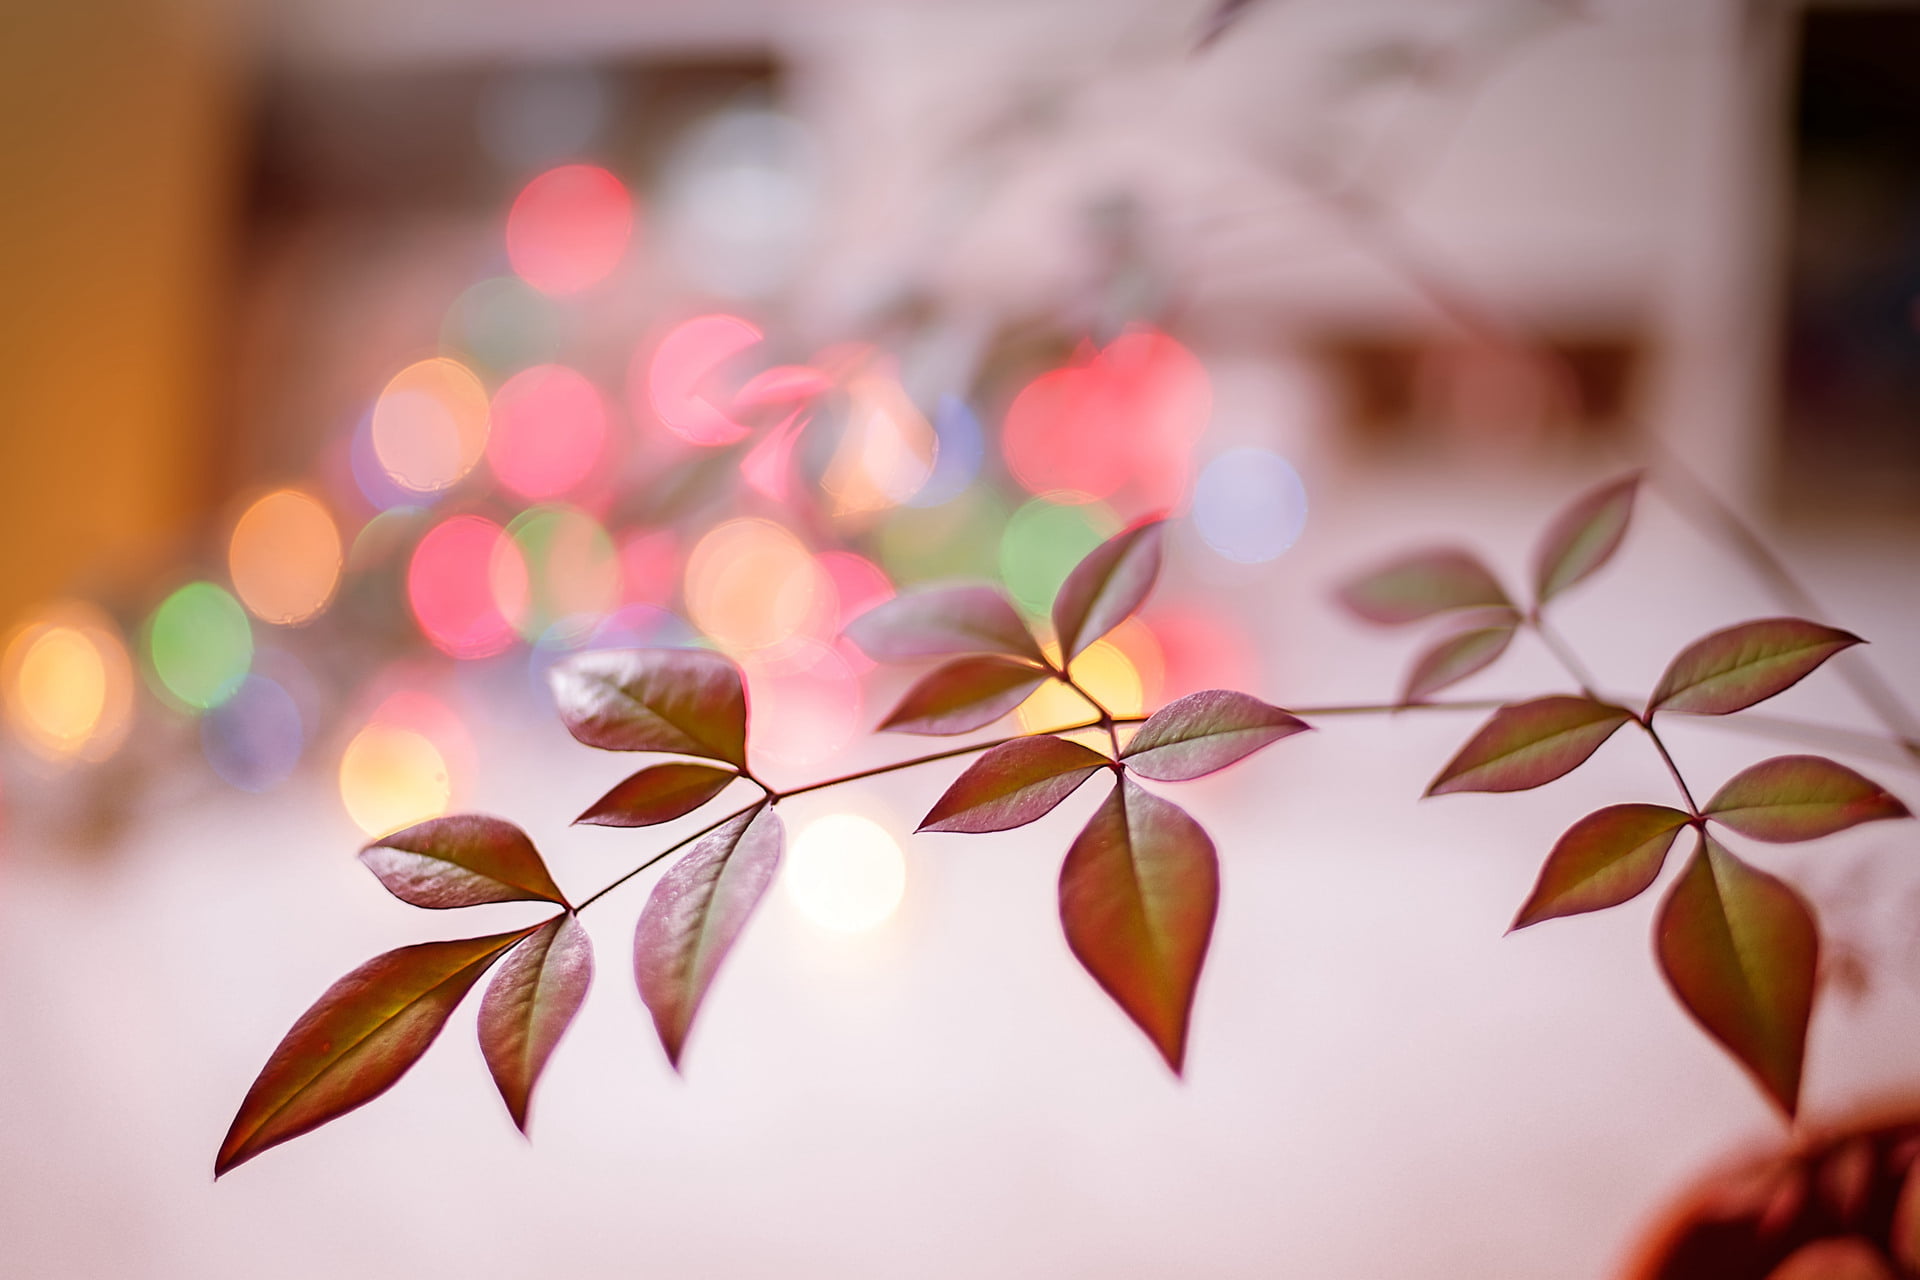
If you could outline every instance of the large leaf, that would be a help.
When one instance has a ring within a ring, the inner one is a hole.
[[[1898,1280],[1898,1276],[1886,1256],[1865,1239],[1857,1235],[1828,1237],[1810,1242],[1797,1249],[1766,1276],[1765,1280]]]
[[[1582,697],[1553,696],[1500,708],[1441,772],[1427,790],[1428,795],[1475,791],[1500,792],[1528,789],[1553,781],[1577,767],[1633,716],[1623,709]]]
[[[939,735],[965,733],[993,722],[1019,706],[1040,684],[1051,678],[1049,672],[1015,659],[992,655],[962,657],[933,671],[918,681],[880,725],[879,729]]]
[[[548,901],[566,906],[566,901],[528,836],[518,827],[498,818],[467,814],[432,819],[381,838],[361,850],[359,858],[394,896],[417,907],[440,909],[521,900]]]
[[[1639,472],[1599,487],[1571,503],[1550,525],[1537,545],[1534,566],[1535,599],[1542,605],[1598,570],[1614,555],[1626,531],[1641,478]]]
[[[901,661],[979,653],[999,653],[1043,662],[1041,649],[1003,592],[989,585],[935,587],[906,593],[875,606],[850,622],[843,633],[876,661]]]
[[[591,941],[572,913],[555,917],[514,948],[500,966],[481,1002],[478,1020],[479,1043],[491,1073],[514,1122],[523,1133],[527,1131],[530,1097],[550,1056],[583,1003],[594,973]]]
[[[1681,810],[1650,804],[1625,804],[1606,807],[1580,819],[1554,844],[1532,893],[1511,926],[1517,930],[1547,919],[1594,911],[1624,903],[1650,887],[1659,874],[1671,844],[1691,819]]]
[[[392,1086],[428,1048],[465,993],[499,956],[540,926],[492,936],[402,947],[371,960],[334,984],[294,1025],[277,1046],[243,1101],[216,1158],[216,1177],[272,1147],[307,1132],[366,1103]]]
[[[1240,692],[1224,690],[1208,690],[1186,696],[1160,709],[1141,726],[1121,755],[1131,768],[1146,777],[1164,781],[1181,781],[1196,778],[1228,766],[1275,741],[1312,727],[1285,711]]]
[[[785,840],[781,820],[768,804],[730,820],[699,840],[659,881],[639,919],[635,937],[634,966],[636,982],[670,1062],[677,1068],[686,1038],[713,979],[777,872]]]
[[[1706,807],[1705,814],[1742,834],[1762,841],[1785,842],[1815,839],[1868,821],[1910,817],[1907,807],[1877,784],[1833,761],[1814,755],[1793,755],[1769,759],[1740,772],[1716,793]]]
[[[1702,714],[1726,714],[1740,710],[1788,689],[1839,651],[1863,641],[1850,633],[1800,619],[1783,617],[1751,621],[1710,635],[1684,649],[1669,666],[1649,702],[1648,714],[1661,710]]]
[[[1211,935],[1218,902],[1218,870],[1214,846],[1202,828],[1180,808],[1149,793],[1123,776],[1069,849],[1060,876],[1060,911],[1067,942],[1084,967],[1145,1033],[1177,1074],[1182,1070],[1192,1003]]]
[[[563,722],[578,741],[606,750],[667,752],[716,759],[744,768],[747,715],[745,693],[739,669],[722,654],[699,648],[585,652],[554,667],[550,681]]]
[[[1403,704],[1414,704],[1482,670],[1499,658],[1510,644],[1516,629],[1513,621],[1503,621],[1498,624],[1467,629],[1441,639],[1422,654],[1410,670],[1400,699]]]
[[[1052,618],[1064,666],[1088,646],[1132,615],[1143,603],[1159,574],[1163,557],[1164,521],[1152,521],[1124,531],[1089,552],[1067,576],[1053,603]]]
[[[731,770],[687,762],[671,762],[648,766],[623,780],[575,819],[575,823],[616,827],[642,827],[667,822],[693,812],[717,796],[740,775]]]
[[[1079,744],[1055,736],[1023,737],[992,748],[970,765],[939,799],[919,825],[919,831],[979,833],[1007,830],[1033,822],[1052,810],[1095,772],[1113,763],[1107,757]]]
[[[1790,1117],[1796,1110],[1819,954],[1818,930],[1810,908],[1790,886],[1738,859],[1712,839],[1702,837],[1700,847],[1662,905],[1656,925],[1656,950],[1664,974],[1683,1006],[1754,1075],[1765,1091]]]
[[[1414,622],[1445,611],[1468,608],[1512,606],[1492,573],[1472,554],[1455,548],[1439,548],[1407,555],[1356,577],[1341,588],[1337,596],[1348,609],[1365,620],[1383,625],[1399,625]]]

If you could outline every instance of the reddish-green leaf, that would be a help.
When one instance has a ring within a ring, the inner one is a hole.
[[[1512,606],[1493,574],[1472,554],[1455,548],[1440,548],[1413,554],[1390,562],[1350,580],[1337,594],[1341,602],[1360,618],[1381,625],[1402,625],[1453,609]]]
[[[667,752],[716,759],[744,768],[747,710],[740,670],[722,654],[698,648],[585,652],[553,668],[551,683],[563,722],[578,741],[606,750]]]
[[[465,993],[500,955],[540,926],[499,935],[402,947],[373,959],[337,982],[296,1022],[272,1054],[243,1101],[217,1155],[216,1177],[270,1148],[305,1133],[369,1101],[393,1085],[427,1049]]]
[[[1423,653],[1410,670],[1401,698],[1402,703],[1413,704],[1486,668],[1503,654],[1515,634],[1515,627],[1511,621],[1495,625],[1468,629],[1443,638]]]
[[[843,633],[876,661],[901,661],[979,653],[997,653],[1043,661],[1039,646],[1003,592],[989,585],[937,587],[906,593],[875,606],[851,622]]]
[[[1535,598],[1541,605],[1600,569],[1615,553],[1626,531],[1641,477],[1638,472],[1590,491],[1564,509],[1546,531],[1537,546],[1534,564]]]
[[[1218,870],[1214,846],[1202,828],[1180,808],[1149,793],[1123,776],[1069,849],[1060,876],[1060,911],[1068,946],[1096,981],[1149,1037],[1176,1074],[1182,1070],[1192,1002],[1209,943],[1218,903]]]
[[[1554,696],[1500,708],[1441,772],[1425,793],[1431,795],[1473,791],[1500,792],[1528,789],[1553,781],[1577,767],[1633,716],[1623,709],[1582,697]]]
[[[1149,594],[1160,571],[1163,556],[1164,522],[1156,520],[1127,529],[1089,552],[1066,578],[1053,603],[1052,618],[1064,664],[1133,614]]]
[[[1046,671],[1016,659],[992,655],[963,657],[934,670],[916,683],[880,725],[879,729],[938,735],[960,734],[988,725],[1014,709],[1051,676]]]
[[[499,818],[467,814],[435,818],[384,837],[366,846],[358,856],[390,892],[410,905],[438,909],[525,900],[567,903],[529,838],[520,828]]]
[[[919,831],[979,833],[1007,830],[1033,822],[1052,810],[1097,770],[1112,764],[1108,758],[1077,743],[1053,736],[1029,736],[999,745],[984,753],[956,779],[919,824]]]
[[[1895,1259],[1909,1274],[1920,1273],[1920,1161],[1909,1165],[1896,1200],[1888,1236],[1889,1248]]]
[[[735,771],[686,762],[671,762],[649,766],[627,777],[575,819],[575,823],[616,827],[640,827],[664,823],[692,812],[716,797],[739,776]]]
[[[1816,755],[1795,755],[1768,759],[1736,775],[1711,798],[1704,813],[1739,833],[1762,841],[1785,842],[1815,839],[1868,821],[1909,817],[1908,807],[1875,783],[1840,764]]]
[[[1606,807],[1579,820],[1554,844],[1532,893],[1516,917],[1512,929],[1523,928],[1543,920],[1594,911],[1624,903],[1648,888],[1656,880],[1673,840],[1689,822],[1688,814],[1665,806],[1646,804],[1625,804]]]
[[[1898,1280],[1897,1274],[1884,1254],[1861,1236],[1828,1237],[1810,1242],[1796,1250],[1767,1275],[1766,1280]]]
[[[1796,1109],[1819,954],[1818,928],[1808,905],[1787,884],[1741,861],[1710,838],[1705,839],[1662,905],[1656,927],[1656,948],[1661,967],[1681,1004],[1754,1075],[1768,1095],[1791,1117]]]
[[[1799,619],[1782,617],[1752,621],[1710,635],[1689,646],[1671,662],[1649,702],[1648,714],[1662,710],[1700,714],[1725,714],[1737,711],[1784,691],[1813,671],[1835,653],[1863,641],[1850,633]]]
[[[593,977],[593,957],[590,940],[572,913],[556,917],[512,949],[483,996],[478,1019],[478,1034],[483,1056],[517,1128],[526,1133],[531,1094],[557,1044],[582,1005]]]
[[[1145,777],[1163,781],[1182,781],[1202,776],[1228,766],[1279,739],[1310,729],[1310,725],[1287,712],[1243,693],[1225,690],[1208,690],[1189,695],[1165,706],[1142,725],[1121,755],[1131,768]]]
[[[670,1062],[677,1070],[687,1035],[713,979],[773,879],[782,857],[784,835],[780,817],[767,805],[760,805],[703,836],[659,881],[639,919],[635,937],[634,966],[636,982]]]

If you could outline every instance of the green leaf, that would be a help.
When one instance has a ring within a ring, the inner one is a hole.
[[[1738,774],[1716,793],[1705,808],[1706,815],[1742,834],[1761,841],[1786,842],[1816,839],[1865,822],[1911,816],[1906,806],[1877,784],[1833,761],[1814,755],[1793,755],[1768,759]]]
[[[478,1017],[479,1042],[489,1070],[518,1129],[527,1133],[530,1096],[555,1048],[584,1001],[594,973],[591,941],[572,913],[557,916],[517,945],[502,963],[483,998]]]
[[[1834,1236],[1813,1241],[1798,1248],[1765,1276],[1767,1280],[1898,1280],[1898,1276],[1884,1254],[1861,1236]]]
[[[604,750],[664,752],[717,759],[744,769],[747,714],[744,687],[739,669],[722,654],[702,649],[587,651],[557,665],[549,677],[563,722],[577,740]]]
[[[1161,569],[1165,522],[1156,520],[1127,529],[1089,552],[1069,574],[1057,593],[1052,610],[1052,619],[1060,647],[1063,665],[1134,613],[1149,594]]]
[[[1162,781],[1184,781],[1215,772],[1284,737],[1310,729],[1310,725],[1287,712],[1245,694],[1227,690],[1208,690],[1189,695],[1165,706],[1142,725],[1120,756],[1133,770],[1146,777]]]
[[[1660,965],[1677,998],[1703,1028],[1739,1060],[1790,1118],[1796,1110],[1819,954],[1818,929],[1810,908],[1790,886],[1738,859],[1712,839],[1703,837],[1700,847],[1662,905],[1656,925],[1656,949]]]
[[[1564,509],[1546,531],[1537,546],[1534,564],[1535,599],[1541,605],[1596,572],[1614,555],[1628,527],[1641,477],[1637,472],[1590,491]]]
[[[1492,573],[1472,554],[1455,548],[1438,548],[1402,557],[1354,578],[1338,591],[1338,600],[1361,619],[1381,625],[1403,625],[1449,610],[1485,607],[1513,607]]]
[[[634,968],[636,983],[670,1062],[677,1070],[687,1036],[712,981],[775,876],[783,853],[784,829],[771,805],[761,804],[702,837],[659,881],[640,917],[635,935]]]
[[[1048,672],[1023,661],[992,655],[960,658],[933,671],[918,681],[880,725],[879,729],[948,736],[981,728],[1015,709],[1050,676]]]
[[[1423,653],[1410,670],[1401,698],[1403,704],[1417,703],[1489,666],[1503,654],[1516,632],[1513,621],[1504,621],[1496,625],[1472,628],[1443,638]]]
[[[392,894],[410,904],[432,910],[510,901],[548,901],[564,906],[567,902],[528,836],[519,827],[498,818],[467,814],[435,818],[380,838],[360,851],[360,859]]]
[[[921,831],[980,833],[1007,830],[1033,822],[1052,810],[1095,772],[1113,763],[1106,757],[1079,744],[1058,737],[1043,735],[1019,738],[990,749],[963,772],[934,805],[917,829]]]
[[[1193,998],[1209,944],[1218,904],[1218,869],[1214,846],[1204,831],[1184,810],[1147,792],[1123,775],[1067,852],[1060,879],[1060,916],[1070,949],[1099,984],[1150,1039],[1176,1074],[1182,1071]]]
[[[935,587],[902,594],[863,613],[846,627],[843,633],[875,661],[902,661],[980,653],[1001,654],[1043,662],[1042,650],[1004,593],[991,585]]]
[[[1607,807],[1581,818],[1554,844],[1533,891],[1511,926],[1515,930],[1549,919],[1604,909],[1630,900],[1653,884],[1678,833],[1690,823],[1689,815],[1673,808],[1649,804],[1624,804]]]
[[[307,1132],[370,1101],[395,1084],[431,1044],[463,996],[494,961],[537,927],[487,937],[404,946],[371,960],[334,984],[294,1025],[273,1052],[244,1099],[216,1158],[216,1178],[271,1147]]]
[[[575,819],[574,823],[629,828],[661,824],[691,813],[716,797],[739,776],[735,771],[700,764],[671,762],[648,766],[623,780]]]
[[[1650,700],[1647,715],[1661,710],[1702,714],[1730,714],[1777,694],[1797,683],[1837,652],[1864,641],[1849,633],[1800,619],[1781,617],[1748,622],[1710,635],[1689,646],[1671,662]]]
[[[1562,777],[1588,759],[1615,731],[1633,718],[1626,710],[1581,697],[1553,696],[1500,708],[1441,772],[1425,792],[1428,796],[1469,791],[1500,792],[1530,789]]]

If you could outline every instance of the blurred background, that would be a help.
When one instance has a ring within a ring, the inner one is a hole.
[[[960,576],[998,581],[1036,620],[1079,555],[1151,511],[1181,516],[1155,601],[1074,667],[1118,711],[1224,685],[1293,707],[1396,700],[1413,645],[1337,612],[1340,579],[1410,545],[1469,544],[1519,585],[1536,530],[1573,494],[1634,464],[1655,470],[1621,559],[1564,606],[1563,627],[1608,691],[1644,695],[1673,652],[1708,629],[1791,610],[1730,546],[1688,476],[1758,525],[1835,623],[1868,637],[1884,697],[1823,675],[1780,699],[1780,713],[1839,729],[1821,743],[1914,801],[1912,761],[1874,738],[1920,695],[1920,5],[1769,0],[1107,0],[605,3],[601,0],[15,0],[0,39],[0,546],[0,1136],[0,1271],[29,1277],[626,1274],[1585,1277],[1616,1274],[1664,1203],[1725,1153],[1782,1139],[1761,1097],[1672,1003],[1647,953],[1651,902],[1501,938],[1551,840],[1595,804],[1666,797],[1659,763],[1625,742],[1546,792],[1414,802],[1476,720],[1443,713],[1337,719],[1187,793],[1221,850],[1225,890],[1184,1081],[1176,1081],[1070,958],[1053,917],[1058,858],[1095,798],[1000,838],[906,837],[953,770],[935,765],[793,802],[794,857],[710,999],[679,1080],[665,1067],[624,971],[638,884],[597,910],[601,981],[546,1077],[529,1146],[511,1131],[463,1019],[392,1094],[212,1185],[212,1151],[277,1037],[331,980],[381,949],[475,928],[394,903],[351,856],[368,837],[456,809],[497,813],[527,828],[571,892],[596,889],[675,835],[566,826],[633,764],[574,745],[550,712],[546,670],[580,648],[714,642],[748,672],[756,770],[785,785],[938,748],[869,734],[907,682],[838,639],[843,623],[901,588]],[[1889,824],[1765,855],[1821,907],[1837,975],[1813,1028],[1808,1110],[1831,1118],[1920,1085],[1913,837]],[[1674,734],[1696,788],[1782,748],[1700,724]],[[1559,690],[1566,678],[1524,644],[1464,689],[1478,698]],[[1083,718],[1076,699],[1038,695],[1013,718],[1035,730]]]

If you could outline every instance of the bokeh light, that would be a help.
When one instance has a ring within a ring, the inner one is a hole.
[[[765,519],[745,518],[727,521],[703,535],[687,559],[684,594],[691,621],[724,648],[736,652],[763,650],[789,640],[817,619],[821,603],[832,604],[822,588],[822,575],[811,554],[792,532]]]
[[[375,448],[372,431],[374,413],[370,410],[358,420],[348,445],[348,462],[355,486],[368,505],[378,512],[409,505],[418,506],[428,504],[437,499],[438,493],[423,493],[399,484],[383,465]]]
[[[494,474],[506,489],[524,498],[539,501],[562,496],[584,481],[602,457],[608,437],[608,412],[599,390],[581,374],[564,366],[548,364],[524,370],[503,383],[491,402],[491,429],[485,452]]]
[[[524,605],[518,612],[518,630],[523,637],[554,647],[572,647],[585,640],[605,615],[619,606],[623,572],[613,541],[600,524],[584,512],[565,506],[532,507],[509,523],[506,532],[519,553],[518,562],[524,565],[526,577]]]
[[[516,276],[501,276],[479,281],[463,292],[445,313],[440,330],[442,345],[460,351],[485,368],[500,374],[550,361],[560,349],[564,322],[555,302]]]
[[[983,486],[975,486],[947,503],[929,508],[905,507],[889,513],[878,531],[878,550],[881,563],[897,583],[912,584],[947,578],[993,578],[1000,575],[1000,546],[1009,521],[1009,509],[996,493]]]
[[[507,221],[506,244],[509,261],[516,273],[536,288],[555,295],[575,294],[607,279],[624,255],[633,229],[634,205],[623,183],[603,167],[569,163],[549,170],[530,181],[513,202]]]
[[[484,452],[489,426],[489,399],[478,377],[459,361],[446,357],[433,357],[405,367],[388,382],[374,406],[370,430],[373,451],[384,472],[398,485],[418,493],[434,492],[451,486],[472,470]]]
[[[869,931],[890,919],[903,899],[906,883],[906,864],[898,844],[887,830],[866,817],[838,812],[813,820],[796,833],[783,879],[788,891],[805,918],[820,927],[837,932],[854,933]]]
[[[201,711],[219,705],[237,691],[249,670],[253,653],[253,638],[247,614],[235,597],[211,582],[189,582],[168,596],[148,619],[146,633],[149,664],[163,689],[186,707]]]
[[[247,608],[262,621],[283,625],[297,624],[312,618],[328,604],[339,581],[343,553],[338,529],[323,503],[297,489],[280,489],[266,494],[250,505],[236,523],[229,544],[229,569],[235,591]]]
[[[1070,571],[1088,552],[1119,530],[1119,522],[1102,504],[1061,502],[1056,494],[1028,501],[1009,518],[999,544],[999,573],[1014,601],[1033,615],[1046,615],[1056,592]]]
[[[14,631],[0,660],[0,686],[8,724],[16,736],[38,755],[55,760],[74,758],[97,761],[111,755],[124,739],[131,719],[133,685],[132,662],[113,622],[94,606],[79,602],[62,602],[43,607]]]
[[[816,160],[811,138],[796,120],[763,105],[729,107],[690,127],[663,170],[660,216],[675,265],[697,288],[728,297],[759,297],[773,292],[789,278],[808,242],[816,203]]]
[[[719,384],[719,373],[730,361],[762,341],[762,331],[746,320],[718,313],[689,319],[670,330],[648,356],[644,348],[636,355],[630,378],[636,402],[643,387],[645,404],[662,424],[694,445],[714,446],[732,443],[748,435],[749,428],[732,418],[723,406],[732,399]]]
[[[1074,659],[1069,670],[1073,678],[1115,716],[1140,715],[1146,707],[1141,675],[1124,651],[1107,638],[1095,642]],[[1083,698],[1057,681],[1048,681],[1018,707],[1018,720],[1024,732],[1041,732],[1090,719],[1097,713]],[[1090,740],[1102,750],[1111,749],[1103,733]],[[1057,661],[1057,652],[1049,653]]]
[[[799,770],[818,767],[838,755],[861,729],[864,715],[861,685],[848,659],[838,650],[811,638],[800,637],[786,645],[777,662],[767,663],[743,657],[754,723],[750,746],[758,768],[770,766]]]
[[[679,537],[670,529],[654,530],[630,530],[619,537],[618,548],[622,581],[623,603],[667,606],[674,600],[680,584]]]
[[[1164,674],[1160,699],[1169,700],[1207,689],[1220,688],[1259,691],[1265,682],[1260,651],[1243,628],[1214,611],[1155,606],[1146,617],[1162,655]]]
[[[1304,529],[1309,507],[1304,483],[1292,464],[1276,453],[1256,448],[1236,448],[1223,452],[1206,465],[1195,486],[1191,522],[1204,541],[1223,558],[1242,563],[1271,561],[1292,547]]]
[[[297,766],[304,744],[305,728],[295,699],[279,683],[258,674],[247,676],[233,696],[200,719],[201,748],[209,764],[223,780],[240,789],[252,792],[267,791],[286,779]]]
[[[415,548],[407,572],[407,598],[422,632],[437,648],[457,658],[479,658],[505,651],[518,637],[517,625],[526,612],[529,586],[527,567],[518,545],[497,524],[474,514],[450,517],[427,532]]]
[[[817,563],[833,587],[837,612],[832,628],[836,633],[856,617],[894,595],[893,585],[884,571],[878,565],[855,553],[844,551],[828,551],[817,556]]]
[[[339,791],[350,818],[368,836],[375,837],[447,812],[453,789],[447,762],[434,742],[419,730],[377,720],[361,729],[344,750],[339,767]]]
[[[937,441],[933,430],[894,378],[871,372],[855,377],[849,387],[850,404],[839,442],[820,479],[821,488],[833,499],[833,514],[844,515],[884,510],[908,501],[923,487],[933,472]]]
[[[934,470],[921,488],[906,501],[917,508],[937,506],[957,498],[972,484],[978,475],[985,456],[985,436],[978,418],[964,400],[950,394],[942,394],[932,424],[936,439]]]

